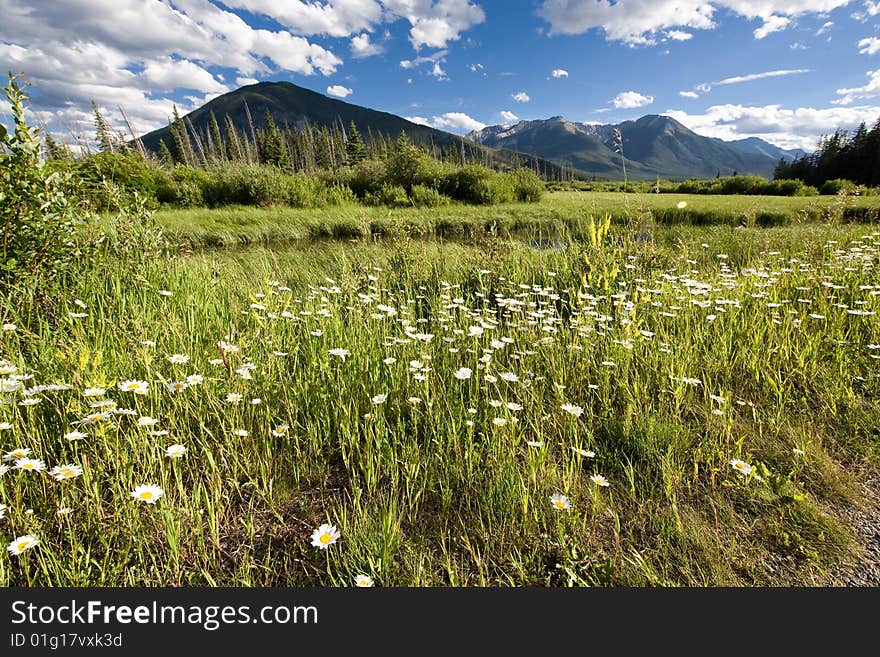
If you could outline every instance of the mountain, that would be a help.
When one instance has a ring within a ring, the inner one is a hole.
[[[450,147],[466,151],[468,159],[491,164],[499,168],[508,168],[522,165],[537,166],[545,174],[552,177],[558,174],[559,166],[531,155],[526,156],[504,149],[480,145],[453,134],[411,122],[398,116],[341,101],[287,82],[262,82],[243,87],[219,96],[182,118],[189,129],[201,136],[204,143],[209,131],[211,112],[223,126],[225,117],[229,117],[238,129],[249,131],[251,120],[256,128],[264,126],[266,109],[270,112],[276,125],[292,127],[340,125],[346,129],[352,121],[366,139],[369,134],[394,138],[405,131],[412,141],[425,146]],[[169,148],[173,142],[167,126],[140,137],[147,150],[158,153],[162,139]]]
[[[522,121],[513,126],[491,126],[467,135],[473,141],[488,146],[505,148],[535,155],[567,165],[581,171],[607,177],[616,177],[620,171],[620,157],[605,144],[606,140],[613,139],[613,135],[599,130],[606,127],[567,121],[564,117],[558,116],[545,120]],[[626,166],[641,167],[638,163],[628,161]]]
[[[467,135],[470,139],[487,146],[509,149],[531,154],[572,167],[582,174],[619,178],[622,172],[616,134],[620,132],[628,177],[648,179],[657,177],[671,179],[714,177],[718,173],[725,175],[750,173],[770,177],[779,159],[774,147],[759,139],[767,152],[762,152],[754,140],[742,140],[736,144],[698,135],[671,117],[656,115],[647,115],[637,120],[611,125],[576,123],[559,116],[544,120],[522,121],[512,126],[491,126]]]
[[[756,154],[761,154],[773,158],[778,162],[781,158],[790,161],[810,154],[800,149],[783,149],[759,138],[754,137],[737,140],[727,141],[717,140],[744,152]]]

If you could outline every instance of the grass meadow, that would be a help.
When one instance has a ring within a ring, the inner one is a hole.
[[[864,504],[859,483],[877,470],[880,417],[880,226],[839,222],[841,206],[865,200],[565,193],[530,206],[396,210],[363,208],[176,210],[157,213],[159,223],[181,248],[147,261],[135,271],[109,266],[78,280],[57,298],[53,313],[34,322],[28,301],[0,299],[2,373],[0,535],[13,542],[0,564],[1,585],[403,586],[738,585],[826,584],[835,565],[858,557],[859,543],[836,509]],[[672,222],[669,207],[720,220]],[[761,212],[787,217],[766,228],[753,219]]]
[[[406,236],[418,238],[472,239],[494,235],[505,236],[526,234],[552,236],[565,235],[576,240],[588,239],[590,218],[611,217],[614,223],[648,230],[658,226],[700,225],[757,226],[761,227],[821,223],[880,222],[880,202],[877,197],[852,195],[801,197],[664,194],[600,192],[559,192],[548,195],[541,203],[514,203],[486,206],[472,206],[456,203],[431,209],[372,207],[355,204],[327,207],[319,210],[278,207],[231,206],[219,208],[164,209],[158,213],[161,224],[172,235],[193,248],[259,244],[272,247],[293,241],[334,238],[339,239]]]

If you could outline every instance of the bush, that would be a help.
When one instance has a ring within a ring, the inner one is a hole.
[[[314,207],[347,205],[346,204],[356,203],[358,199],[352,190],[348,186],[340,184],[334,184],[332,185],[324,185],[317,203]]]
[[[157,198],[158,186],[162,179],[160,170],[136,152],[125,152],[117,153],[101,152],[82,159],[57,163],[52,166],[63,166],[71,175],[71,179],[76,180],[76,185],[68,191],[68,195],[78,197],[96,211],[103,212],[121,210],[120,203],[127,206],[136,194],[142,199],[147,199],[153,204]]]
[[[441,183],[440,192],[451,198],[470,204],[483,205],[495,204],[512,201],[514,197],[514,180],[510,174],[499,174],[479,165],[467,165],[449,172]]]
[[[358,197],[363,198],[369,193],[374,193],[378,191],[385,182],[387,173],[386,169],[385,162],[378,160],[366,160],[359,163],[350,169],[341,171],[342,175],[338,178],[339,182],[347,184]]]
[[[768,195],[783,196],[815,196],[819,194],[818,190],[814,187],[806,184],[800,180],[775,180],[767,184],[761,193]]]
[[[428,168],[428,155],[420,148],[412,143],[405,133],[401,133],[396,141],[394,149],[386,162],[386,173],[385,180],[390,184],[403,187],[407,192],[415,185],[422,182],[422,175]]]
[[[517,201],[524,202],[537,202],[541,200],[546,189],[545,183],[541,180],[539,176],[529,169],[518,169],[513,173],[514,185],[514,194]]]
[[[823,195],[836,195],[842,192],[849,194],[855,193],[858,189],[858,185],[855,183],[846,179],[835,179],[824,182],[822,185],[819,193]]]
[[[369,205],[377,206],[384,205],[392,207],[404,207],[411,206],[411,202],[405,189],[399,185],[392,185],[385,183],[375,192],[368,192],[364,198],[364,202]]]
[[[325,184],[318,178],[304,174],[294,174],[296,175],[286,176],[286,184],[287,188],[286,201],[289,206],[300,208],[313,208],[324,204],[322,196],[325,190]]]
[[[674,187],[661,186],[661,192],[669,192],[688,194],[718,194],[731,195],[736,194],[755,195],[790,196],[811,196],[819,194],[817,190],[800,180],[779,180],[769,181],[759,176],[751,175],[718,178],[710,180],[690,179],[685,181]]]
[[[419,207],[436,207],[447,204],[449,199],[440,194],[436,189],[423,185],[414,185],[410,192],[410,198],[414,206]]]
[[[68,201],[64,191],[69,185],[68,176],[58,171],[52,172],[47,168],[41,154],[37,130],[27,125],[24,116],[27,94],[21,90],[14,76],[10,74],[8,86],[4,88],[15,124],[15,131],[10,135],[0,124],[0,232],[0,288],[7,290],[17,283],[26,284],[30,289],[43,288],[46,283],[57,281],[70,271],[80,254],[76,229],[83,221],[83,215],[76,206]]]
[[[269,166],[228,164],[211,170],[204,187],[205,202],[209,205],[239,204],[265,207],[287,203],[289,187],[283,173],[275,167]]]

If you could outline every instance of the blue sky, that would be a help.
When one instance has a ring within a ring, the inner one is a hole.
[[[254,81],[287,80],[310,89],[460,133],[486,125],[563,115],[574,121],[610,123],[652,113],[669,114],[699,133],[729,139],[758,136],[784,147],[812,148],[818,135],[880,117],[880,1],[805,0],[346,0],[0,0],[0,68],[24,72],[31,84],[36,119],[63,139],[91,132],[90,104],[93,99],[119,127],[119,105],[140,132],[165,124],[174,102],[185,112],[224,92]]]

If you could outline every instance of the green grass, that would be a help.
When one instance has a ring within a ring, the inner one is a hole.
[[[197,248],[252,244],[271,245],[309,239],[347,239],[374,236],[392,237],[401,236],[471,239],[489,234],[569,235],[575,239],[584,238],[590,218],[610,214],[615,222],[641,229],[666,224],[761,226],[840,221],[845,211],[849,220],[879,219],[880,197],[845,198],[827,197],[780,197],[650,194],[625,194],[610,192],[557,192],[534,204],[513,203],[495,206],[469,206],[458,204],[427,210],[414,208],[396,209],[355,205],[337,206],[314,210],[283,207],[264,209],[252,207],[230,207],[215,209],[163,210],[156,214],[160,224],[177,239]],[[681,202],[688,204],[682,210],[676,206]]]
[[[136,271],[114,266],[76,282],[57,303],[60,320],[32,319],[27,300],[0,299],[0,317],[19,329],[0,332],[0,356],[31,378],[24,385],[67,383],[72,389],[37,392],[38,405],[21,407],[21,390],[0,406],[2,451],[23,447],[48,465],[79,464],[85,473],[66,482],[14,469],[0,476],[0,501],[9,507],[0,523],[2,540],[33,533],[41,542],[19,556],[0,557],[1,585],[350,585],[357,574],[369,574],[380,585],[735,585],[815,583],[852,548],[852,535],[827,509],[838,503],[858,503],[857,475],[877,468],[880,407],[879,317],[847,310],[880,311],[877,226],[809,224],[770,228],[643,226],[649,234],[634,241],[632,227],[593,228],[593,239],[543,251],[506,236],[444,242],[407,237],[306,242],[270,248],[211,250],[149,262]],[[161,213],[161,223],[206,245],[212,236],[249,235],[250,241],[311,236],[309,226],[342,218],[378,220],[390,214],[427,227],[446,220],[515,222],[512,207],[408,212],[348,208],[328,219],[316,212],[233,210]],[[106,387],[105,397],[136,412],[82,427],[90,436],[76,442],[63,439],[90,410],[84,388]],[[592,198],[608,211],[608,195],[562,194],[522,212],[536,219],[588,214]],[[310,533],[324,521],[337,525],[342,537],[324,552],[310,544]],[[135,485],[157,483],[166,493],[153,507],[130,497]],[[147,396],[117,390],[116,384],[130,378],[150,383]],[[172,394],[165,384],[201,374],[204,382]],[[156,417],[161,437],[136,424],[137,416]],[[552,509],[549,496],[560,493],[571,499],[569,510]],[[182,459],[166,458],[165,449],[178,442],[188,449]],[[735,458],[753,467],[747,477],[730,467]],[[220,361],[219,340],[240,347]],[[677,198],[645,196],[639,202],[676,203]],[[816,199],[777,199],[788,209]],[[190,356],[186,366],[169,363],[172,353]],[[579,418],[561,409],[564,403],[583,407]],[[462,366],[473,370],[469,380],[453,376]],[[608,478],[608,488],[593,483],[596,473]],[[329,351],[339,347],[351,352],[344,360]],[[239,405],[225,401],[228,393],[242,394]]]

